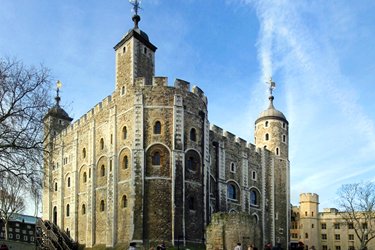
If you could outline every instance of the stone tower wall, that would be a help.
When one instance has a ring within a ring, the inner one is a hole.
[[[320,237],[319,230],[320,225],[318,220],[319,214],[319,196],[314,193],[301,193],[300,196],[300,205],[299,210],[300,218],[301,236],[305,245],[307,245],[310,247],[314,245],[316,248],[319,244]]]

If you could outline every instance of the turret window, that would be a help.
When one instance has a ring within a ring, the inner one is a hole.
[[[286,140],[286,135],[283,135],[282,138],[282,142],[284,142],[285,144]]]
[[[67,186],[70,187],[70,177],[68,177],[67,180]]]
[[[82,157],[85,158],[86,158],[86,150],[84,147],[82,150]]]
[[[102,177],[105,176],[105,166],[103,165],[101,165],[101,175]]]
[[[123,195],[122,198],[121,203],[123,208],[126,208],[127,207],[127,203],[128,203],[126,195]]]
[[[282,123],[284,124],[282,125],[285,130],[286,127],[286,123]]]
[[[265,127],[268,127],[269,126],[269,122],[267,120],[265,123]]]
[[[257,175],[256,171],[252,171],[252,180],[256,181],[257,179]]]
[[[123,139],[127,139],[127,128],[125,125],[122,130],[123,138]]]
[[[104,150],[104,140],[102,137],[100,140],[100,149],[103,150]]]
[[[161,125],[160,121],[156,121],[154,125],[154,129],[153,130],[154,134],[161,134]]]
[[[276,148],[276,155],[279,156],[279,148]]]
[[[236,164],[232,162],[230,165],[230,170],[232,173],[236,173]]]
[[[124,46],[123,48],[123,52],[125,55],[126,51],[126,46]]]
[[[100,205],[100,210],[102,213],[105,209],[105,205],[104,200],[101,200]]]
[[[192,128],[190,131],[190,140],[195,142],[196,140],[196,132],[195,128]]]
[[[82,206],[82,215],[85,215],[86,213],[86,208],[84,203]]]
[[[87,175],[85,171],[83,174],[83,183],[86,183],[87,181]]]
[[[265,140],[268,141],[269,139],[269,134],[267,134],[269,133],[265,134]]]
[[[123,169],[127,169],[129,165],[129,162],[128,157],[126,154],[123,158]]]
[[[54,184],[54,191],[57,191],[58,187],[58,185],[56,181]]]
[[[155,152],[152,157],[152,165],[160,165],[160,154],[159,152]]]
[[[66,216],[69,217],[70,215],[70,206],[71,205],[67,204],[66,209]]]

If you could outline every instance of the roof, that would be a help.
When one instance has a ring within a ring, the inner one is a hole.
[[[273,119],[280,120],[287,123],[288,125],[288,122],[284,114],[280,111],[275,108],[273,104],[274,97],[271,95],[269,98],[270,102],[269,106],[267,109],[260,113],[259,117],[258,118],[255,123],[257,123],[261,121],[269,119]]]

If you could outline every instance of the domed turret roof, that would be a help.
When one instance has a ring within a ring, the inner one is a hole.
[[[273,102],[274,98],[272,94],[273,90],[276,86],[275,82],[272,81],[272,79],[271,77],[268,83],[269,85],[269,94],[270,92],[269,101],[270,101],[269,106],[267,109],[260,113],[259,117],[258,118],[255,123],[256,124],[261,121],[265,120],[272,119],[280,120],[287,123],[288,125],[288,122],[286,118],[282,112],[278,110],[274,107]]]
[[[273,104],[274,97],[272,96],[269,97],[270,102],[269,107],[265,110],[261,112],[256,122],[257,123],[262,120],[271,119],[276,119],[281,120],[285,122],[287,122],[287,120],[284,114],[280,111],[275,108]]]

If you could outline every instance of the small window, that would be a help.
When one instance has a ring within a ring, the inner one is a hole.
[[[282,127],[285,128],[286,128],[286,123],[283,123]]]
[[[233,200],[237,199],[236,188],[234,185],[235,184],[228,184],[227,192],[228,194],[228,198],[231,199],[235,199]]]
[[[102,137],[100,140],[100,149],[103,150],[104,150],[104,140]]]
[[[82,206],[82,210],[81,208],[82,211],[82,215],[85,215],[86,213],[86,208],[84,203]]]
[[[126,154],[123,158],[123,169],[127,169],[129,165],[129,162],[128,157]]]
[[[145,46],[143,50],[144,54],[147,54],[147,48]]]
[[[124,95],[125,93],[125,86],[122,86],[121,91],[121,95]]]
[[[349,229],[354,229],[354,227],[353,223],[349,223],[348,226]]]
[[[335,250],[341,250],[341,246],[335,246]]]
[[[161,125],[160,121],[156,121],[154,125],[154,134],[161,134]]]
[[[195,201],[194,197],[190,197],[188,201],[189,210],[191,210],[195,211]]]
[[[314,212],[313,211],[311,212],[312,216],[314,216]]]
[[[82,157],[85,158],[86,158],[86,150],[87,149],[83,148],[82,153]]]
[[[102,213],[105,209],[105,205],[104,200],[101,200],[100,205],[100,210]]]
[[[89,168],[89,178],[91,178],[91,168]]]
[[[187,162],[187,167],[189,170],[196,171],[196,162],[194,157],[193,156],[189,156],[191,157],[188,157]]]
[[[257,192],[255,190],[251,190],[250,193],[250,205],[252,206],[256,206],[260,205],[258,203],[258,199]]]
[[[122,130],[123,139],[127,139],[127,128],[125,125]]]
[[[257,176],[256,171],[252,171],[252,180],[256,180],[257,178]]]
[[[192,128],[190,131],[190,140],[196,142],[196,132],[195,128]]]
[[[322,223],[321,225],[321,229],[326,229],[326,223]]]
[[[101,165],[101,175],[102,177],[105,176],[105,166],[103,165]]]
[[[323,240],[327,240],[327,234],[323,234],[321,235],[322,239]]]
[[[276,148],[276,155],[279,156],[279,148]]]
[[[126,51],[126,46],[124,46],[123,48],[123,52],[125,55]]]
[[[160,154],[159,152],[155,152],[152,157],[152,165],[160,165]]]
[[[54,185],[54,190],[57,191],[58,187],[57,186],[57,182],[55,182]]]
[[[70,177],[68,177],[67,182],[67,186],[70,187]]]
[[[308,233],[305,233],[305,238],[308,239]]]
[[[230,166],[230,171],[234,173],[236,172],[236,167],[235,163],[232,162]]]
[[[349,234],[348,237],[350,241],[354,241],[354,235],[353,234]]]
[[[11,233],[8,234],[9,239],[13,239],[13,234]]]
[[[305,216],[308,216],[308,212],[306,210],[305,212]]]
[[[113,144],[113,134],[111,134],[110,137],[110,143]]]
[[[362,229],[368,229],[368,224],[366,223],[362,223]]]
[[[335,234],[335,240],[340,240],[340,234]]]
[[[110,166],[110,172],[112,172],[112,161],[111,159],[109,163],[111,164],[109,164]]]
[[[339,223],[335,223],[334,226],[335,229],[340,229],[340,224]]]
[[[71,205],[67,204],[66,209],[66,216],[69,217],[70,213],[70,206]]]
[[[83,182],[86,183],[87,181],[87,175],[85,171],[83,174]]]
[[[286,140],[286,135],[283,135],[282,138],[282,140],[285,144]]]
[[[268,141],[269,139],[269,134],[267,132],[265,135],[265,140]]]
[[[127,203],[128,203],[126,195],[124,195],[123,194],[121,203],[123,208],[126,208],[127,207]]]
[[[314,228],[314,224],[313,225],[312,223],[311,228]]]
[[[268,127],[269,126],[269,122],[267,120],[265,123],[265,127]]]

